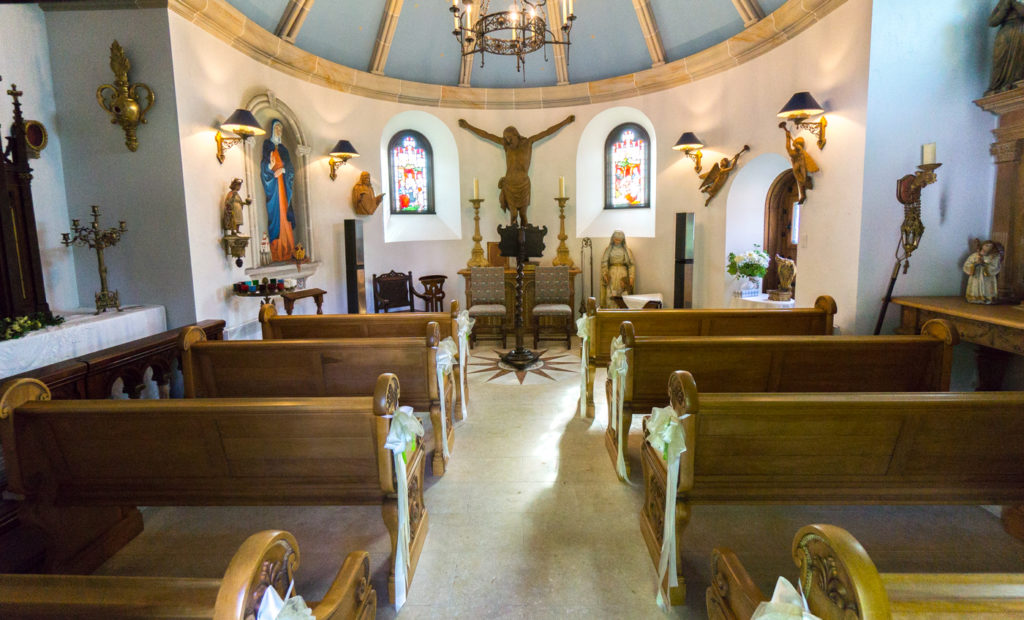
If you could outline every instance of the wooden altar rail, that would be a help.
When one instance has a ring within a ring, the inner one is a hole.
[[[91,573],[143,529],[142,517],[135,506],[379,505],[391,540],[389,594],[394,601],[394,562],[399,532],[398,485],[392,454],[385,446],[393,415],[399,404],[400,385],[395,374],[380,374],[370,392],[348,397],[317,397],[119,400],[51,400],[44,385],[29,378],[3,384],[0,411],[8,412],[0,422],[0,431],[10,466],[11,489],[25,496],[18,517],[46,535],[46,572]],[[410,550],[407,582],[411,582],[427,531],[428,515],[423,501],[424,449],[419,441],[407,462]],[[122,518],[110,527],[110,515],[121,513]]]
[[[683,536],[693,504],[1010,504],[1024,501],[1024,392],[974,393],[886,393],[700,394],[691,374],[677,370],[668,381],[668,397],[684,431],[686,450],[681,454],[676,513],[677,558],[681,559]],[[654,563],[658,564],[662,540],[667,472],[664,458],[645,441],[641,451],[645,498],[641,512],[641,529]],[[672,591],[673,603],[685,600],[685,581],[680,573],[679,588]]]
[[[594,416],[594,378],[597,367],[608,368],[611,341],[620,334],[620,324],[629,320],[639,332],[647,336],[745,336],[832,335],[834,318],[837,308],[833,297],[825,295],[817,298],[813,307],[784,309],[654,309],[636,310],[599,308],[594,297],[587,298],[586,311],[590,340],[588,355],[587,400],[587,416]]]
[[[988,573],[880,573],[860,543],[846,530],[832,525],[816,524],[801,528],[792,541],[792,556],[799,569],[791,582],[803,584],[810,612],[821,618],[900,619],[923,619],[976,617],[993,618],[1020,617],[1024,612],[1024,574]],[[706,593],[708,617],[712,620],[749,620],[760,603],[770,600],[753,582],[737,556],[731,550],[715,548],[712,555],[711,568],[712,582]]]
[[[0,616],[8,620],[62,618],[174,619],[187,618],[211,618],[215,620],[245,620],[255,617],[264,588],[274,587],[283,598],[300,560],[298,545],[290,532],[267,530],[250,536],[235,553],[222,579],[167,577],[50,575],[0,575]],[[322,601],[307,602],[316,618],[334,620],[370,620],[376,615],[376,592],[370,584],[369,558],[366,551],[355,551],[348,554]]]

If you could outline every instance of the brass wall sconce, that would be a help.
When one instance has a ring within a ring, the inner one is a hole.
[[[215,136],[215,140],[217,147],[217,152],[216,156],[219,163],[223,164],[225,157],[224,152],[245,139],[253,136],[262,135],[266,133],[250,111],[245,109],[236,109],[221,125]],[[222,134],[221,130],[233,133],[240,137],[226,137]]]
[[[826,133],[827,121],[822,107],[808,91],[802,91],[793,95],[787,103],[779,112],[777,116],[786,121],[791,121],[794,126],[794,132],[801,130],[806,130],[816,136],[819,150],[823,150],[826,144]],[[807,122],[808,118],[821,115],[819,121]]]
[[[337,168],[342,165],[346,164],[349,159],[360,156],[349,140],[339,140],[331,150],[329,154],[330,156],[329,162],[330,168],[330,178],[333,182],[337,176]]]
[[[136,134],[137,125],[147,123],[145,116],[155,100],[155,94],[149,86],[143,83],[130,84],[128,76],[131,64],[119,43],[115,39],[110,48],[110,66],[115,76],[114,84],[102,84],[96,91],[96,97],[99,104],[111,116],[111,124],[119,124],[125,132],[126,138],[125,144],[130,151],[135,152],[139,146]],[[144,99],[139,97],[139,89],[144,89],[147,93]]]
[[[694,169],[699,174],[702,170],[702,149],[704,145],[700,139],[692,132],[684,132],[672,149],[680,151],[695,162]]]

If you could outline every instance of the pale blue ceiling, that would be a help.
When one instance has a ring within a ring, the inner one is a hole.
[[[627,0],[576,0],[576,17],[569,49],[569,80],[574,83],[610,78],[651,68],[651,59],[632,3]],[[461,62],[460,48],[453,35],[449,0],[404,0],[384,72],[394,78],[434,84],[457,85]],[[363,71],[368,70],[386,0],[315,0],[295,42],[298,47],[334,62]],[[745,26],[731,0],[650,0],[669,63],[712,46],[741,32]],[[471,83],[473,87],[512,88],[550,86],[558,82],[553,50],[549,45],[546,60],[541,50],[526,56],[525,73],[516,71],[515,58],[488,55],[482,68],[479,55],[474,56]],[[289,0],[226,0],[254,22],[273,33]],[[787,0],[759,0],[766,15],[778,9]],[[503,9],[509,0],[492,0],[491,11]]]

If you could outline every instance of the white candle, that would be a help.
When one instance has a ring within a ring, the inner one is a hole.
[[[574,4],[573,0],[569,0],[569,15],[573,15],[574,13],[574,9],[573,4]]]
[[[932,143],[924,144],[922,147],[922,165],[936,163],[936,143]]]
[[[477,178],[473,178],[473,198],[475,199],[479,199],[479,183]]]
[[[565,197],[564,180],[564,176],[560,176],[559,179],[559,192],[558,197],[563,198],[561,197]]]

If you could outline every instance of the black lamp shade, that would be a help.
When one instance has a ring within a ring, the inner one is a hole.
[[[672,149],[681,151],[688,150],[694,150],[702,148],[704,145],[702,141],[692,132],[684,132]]]
[[[335,157],[343,157],[347,158],[354,157],[359,157],[358,153],[349,140],[339,140],[330,152],[330,156]]]
[[[220,127],[223,130],[242,135],[263,135],[266,133],[251,112],[245,109],[236,109]]]
[[[783,108],[778,112],[778,117],[787,119],[800,118],[806,118],[818,115],[823,114],[824,110],[821,106],[810,93],[806,91],[795,93]]]

